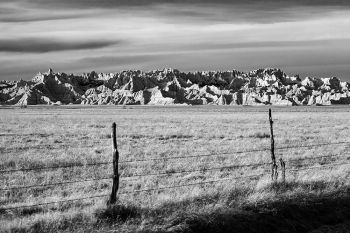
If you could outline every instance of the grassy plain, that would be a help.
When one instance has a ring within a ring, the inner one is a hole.
[[[112,122],[116,122],[120,161],[205,155],[209,156],[120,164],[121,181],[120,192],[132,192],[119,196],[119,203],[107,209],[106,204],[108,197],[91,199],[44,206],[2,211],[0,215],[0,231],[56,232],[61,231],[92,232],[96,231],[121,232],[249,232],[272,232],[276,231],[299,232],[310,230],[325,232],[326,225],[335,225],[342,230],[350,219],[346,213],[350,208],[349,194],[350,180],[350,143],[334,144],[349,141],[350,111],[349,106],[333,107],[272,107],[276,147],[293,147],[276,151],[277,159],[282,158],[287,162],[287,184],[272,184],[270,180],[270,165],[202,171],[195,171],[234,165],[243,165],[255,163],[267,163],[271,161],[269,151],[253,151],[259,149],[268,149],[270,145],[267,107],[197,106],[173,106],[169,107],[133,106],[120,107],[112,106],[97,107],[61,106],[33,106],[25,109],[0,107],[0,170],[96,163],[112,160],[110,135]],[[46,187],[0,191],[0,208],[3,208],[91,196],[109,194],[111,189],[111,179]],[[16,186],[26,186],[106,177],[112,174],[112,165],[103,165],[10,173],[0,173],[0,189]],[[258,179],[239,179],[149,192],[131,193],[136,190],[181,185],[262,174]],[[168,172],[168,175],[126,178],[130,175]],[[316,211],[319,218],[318,222],[307,218],[316,213],[309,211]],[[184,170],[193,171],[179,174],[170,173]],[[304,145],[324,144],[315,148]],[[311,158],[292,162],[287,161],[303,158]],[[314,166],[322,168],[305,169]],[[332,213],[333,208],[337,209],[336,214]],[[324,214],[318,214],[321,208]],[[251,151],[246,153],[236,152]]]

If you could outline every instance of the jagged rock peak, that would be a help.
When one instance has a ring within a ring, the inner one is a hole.
[[[337,77],[323,78],[306,77],[303,81],[298,75],[289,76],[280,69],[272,68],[258,69],[246,73],[237,70],[221,71],[206,71],[184,72],[169,68],[144,72],[140,70],[127,70],[115,73],[98,73],[94,71],[80,75],[60,73],[56,73],[50,68],[48,72],[38,74],[30,81],[0,81],[0,104],[54,104],[59,103],[68,104],[186,104],[251,105],[271,104],[276,105],[309,105],[350,104],[350,83],[340,81]]]

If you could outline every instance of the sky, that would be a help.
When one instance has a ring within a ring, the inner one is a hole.
[[[247,0],[243,1],[231,0],[75,0],[0,0],[0,80],[31,79],[37,72],[46,72],[50,67],[56,72],[74,73],[78,74],[92,71],[109,73],[132,69],[140,69],[146,71],[167,68],[175,68],[181,71],[212,70],[234,70],[247,71],[268,67],[280,68],[290,75],[298,74],[302,77],[328,77],[335,76],[350,82],[350,0]]]

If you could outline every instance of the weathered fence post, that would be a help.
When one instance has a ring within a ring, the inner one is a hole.
[[[119,174],[118,167],[119,153],[117,148],[116,131],[116,123],[113,123],[112,126],[112,142],[113,160],[113,173],[114,171],[113,178],[113,182],[112,191],[110,197],[109,204],[113,204],[116,203],[117,198],[117,194],[119,186]]]
[[[269,113],[270,131],[271,146],[271,150],[272,168],[272,173],[271,175],[272,181],[277,181],[278,175],[276,160],[274,149],[275,149],[274,146],[275,142],[274,141],[273,127],[273,123],[271,109],[269,109]]]
[[[280,162],[282,174],[282,182],[285,183],[285,172],[286,170],[285,163],[282,158],[280,158]]]

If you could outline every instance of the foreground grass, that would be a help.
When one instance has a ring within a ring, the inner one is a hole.
[[[255,187],[238,187],[219,192],[212,192],[181,200],[171,201],[147,208],[126,202],[121,202],[109,207],[102,206],[88,212],[80,211],[75,212],[49,213],[46,217],[42,215],[33,224],[26,226],[11,226],[12,231],[52,232],[63,231],[87,232],[206,232],[305,232],[318,229],[322,233],[322,228],[345,224],[350,218],[350,202],[349,198],[350,186],[333,183],[315,182],[301,183],[291,182],[284,184],[260,184]]]
[[[262,215],[255,213],[282,213],[289,206],[289,202],[294,203],[298,215],[295,224],[307,225],[307,229],[316,229],[327,221],[309,225],[302,221],[303,206],[311,205],[321,199],[332,205],[340,199],[339,211],[347,207],[349,181],[349,145],[343,144],[307,148],[303,147],[277,151],[277,156],[285,160],[323,156],[333,156],[320,159],[309,159],[287,163],[287,185],[271,185],[268,166],[198,172],[149,177],[125,178],[130,175],[154,173],[160,171],[192,170],[234,165],[270,162],[269,151],[255,152],[239,154],[235,152],[269,147],[269,128],[266,108],[214,107],[172,107],[168,108],[150,107],[129,107],[125,109],[115,107],[93,108],[54,108],[0,109],[0,169],[35,168],[49,166],[75,164],[82,165],[95,162],[111,161],[110,140],[110,126],[113,121],[117,123],[119,149],[122,160],[126,160],[214,154],[206,157],[168,160],[157,162],[121,164],[121,192],[201,182],[225,178],[264,174],[260,179],[245,179],[159,191],[121,195],[119,204],[106,209],[106,198],[100,198],[0,213],[0,225],[2,231],[30,231],[37,232],[78,231],[163,232],[198,232],[202,229],[214,232],[230,228],[240,232],[253,232],[260,227],[249,220]],[[279,108],[273,109],[277,147],[332,143],[348,140],[349,108]],[[49,202],[95,195],[109,194],[111,187],[110,180],[97,181],[33,189],[24,189],[1,192],[0,206],[4,207]],[[88,166],[32,172],[21,172],[0,174],[1,188],[28,185],[34,185],[103,177],[110,175],[112,170],[110,165],[95,167]],[[308,170],[297,169],[328,164],[332,166]],[[281,231],[286,224],[277,227],[265,232]],[[334,221],[331,225],[345,221],[347,215],[339,214],[345,217]],[[238,224],[238,220],[243,218],[246,224]],[[275,218],[267,218],[267,222],[273,222]],[[281,219],[289,219],[286,213]],[[230,222],[237,223],[236,229]],[[238,228],[245,225],[252,228]],[[286,232],[293,232],[289,226]]]

